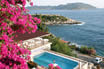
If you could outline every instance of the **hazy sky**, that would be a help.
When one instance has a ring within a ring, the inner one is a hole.
[[[104,0],[32,0],[33,3],[34,1],[34,5],[43,5],[41,6],[46,5],[56,5],[69,3],[80,2],[81,2],[93,5],[100,8],[104,8]],[[28,5],[28,4],[27,3],[27,5]]]

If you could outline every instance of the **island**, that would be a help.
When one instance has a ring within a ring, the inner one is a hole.
[[[76,3],[73,3],[61,4],[57,6],[36,6],[36,5],[32,7],[26,7],[27,9],[32,10],[83,10],[92,9],[96,9],[96,7],[89,4],[83,3],[78,3],[80,2]]]
[[[59,15],[54,15],[50,14],[52,15],[48,14],[35,14],[31,16],[36,17],[37,17],[41,19],[42,23],[47,24],[45,25],[50,25],[63,24],[81,24],[82,22],[69,18]]]

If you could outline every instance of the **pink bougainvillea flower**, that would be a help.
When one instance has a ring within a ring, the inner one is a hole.
[[[49,64],[49,68],[54,69],[63,69],[57,65],[58,66],[54,67],[54,64]]]
[[[58,66],[55,67],[58,69],[63,69]]]
[[[30,2],[30,5],[33,6],[33,2]]]

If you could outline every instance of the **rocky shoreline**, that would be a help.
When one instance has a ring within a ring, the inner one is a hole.
[[[64,24],[83,24],[80,22],[75,20],[69,19],[67,21],[61,22],[60,21],[58,22],[54,21],[56,22],[49,21],[44,23],[47,25],[51,25]]]

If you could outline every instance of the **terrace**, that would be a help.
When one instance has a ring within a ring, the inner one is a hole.
[[[19,37],[15,37],[15,41],[19,42],[18,41],[18,40],[22,40],[23,42],[22,43],[24,47],[29,49],[30,50],[35,49],[40,47],[44,47],[43,46],[48,48],[49,49],[50,49],[50,44],[51,44],[48,39],[42,39],[42,37],[50,35],[49,33],[37,31],[34,33],[29,33],[31,34],[27,33],[21,34],[20,33],[16,33],[16,35]],[[20,44],[21,43],[17,44],[20,45]],[[48,44],[48,47],[47,46]]]
[[[38,37],[36,38],[35,38],[23,41],[23,46],[26,48],[30,49],[30,50],[38,48],[43,46],[49,44],[48,40],[49,41],[48,39],[43,39],[39,37]]]

